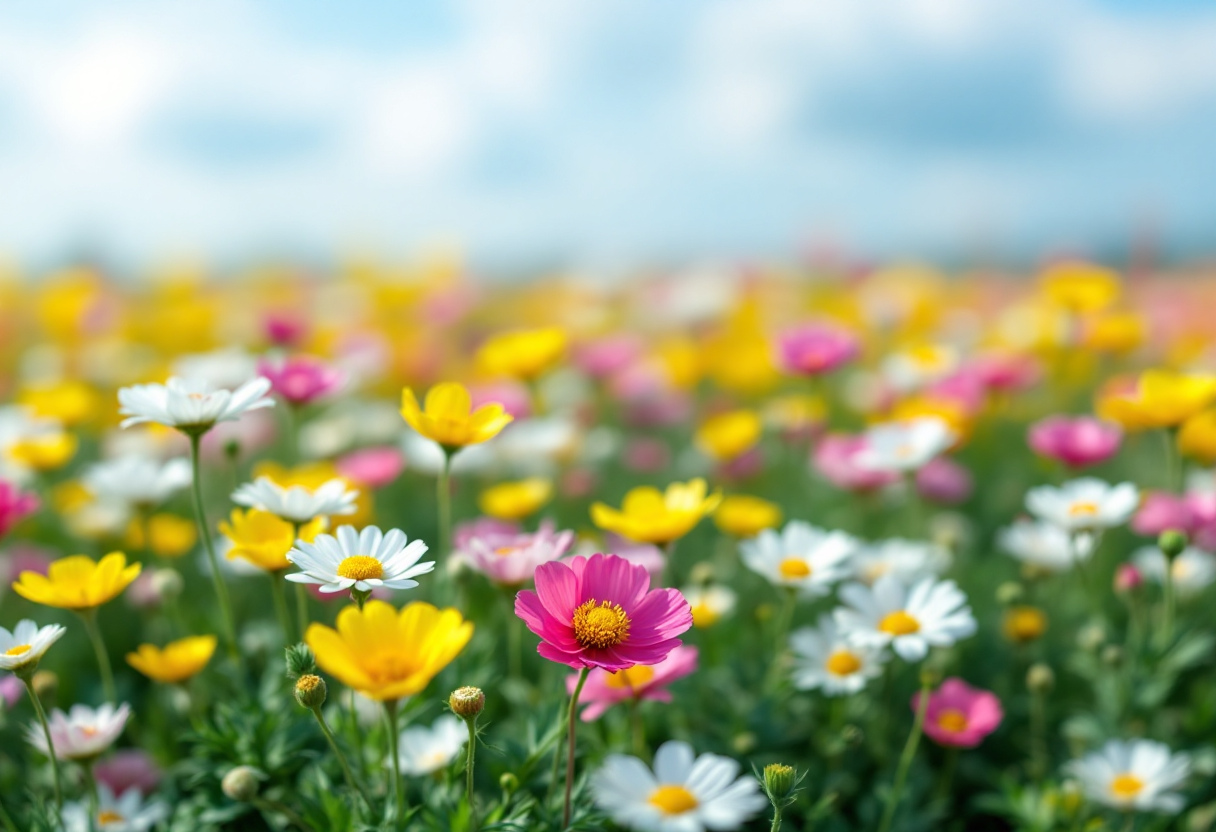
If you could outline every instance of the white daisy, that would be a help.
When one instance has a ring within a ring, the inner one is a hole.
[[[468,730],[464,722],[456,716],[448,714],[439,717],[430,727],[418,725],[407,728],[399,734],[399,754],[400,770],[402,774],[419,776],[429,774],[444,768],[455,759],[468,740]]]
[[[832,585],[849,574],[849,559],[858,547],[858,541],[843,532],[819,529],[803,521],[796,520],[788,523],[780,533],[770,529],[762,531],[758,536],[740,544],[741,557],[746,566],[776,585],[796,588],[804,596],[822,596],[828,593]]]
[[[732,614],[737,604],[737,593],[728,587],[721,585],[698,585],[685,588],[681,591],[691,608],[694,627],[707,629],[719,620]]]
[[[420,539],[408,543],[404,532],[395,528],[384,534],[377,526],[368,526],[358,533],[351,525],[340,526],[334,535],[320,534],[311,544],[299,539],[286,557],[303,571],[286,575],[287,580],[299,583],[318,584],[322,593],[331,593],[349,590],[368,592],[375,588],[408,589],[420,585],[411,578],[433,571],[435,562],[417,563],[429,548]]]
[[[691,746],[681,741],[668,741],[655,752],[653,773],[639,758],[618,754],[608,754],[602,767],[592,775],[591,788],[595,802],[618,824],[645,832],[702,832],[707,829],[724,831],[737,829],[766,806],[767,800],[760,792],[758,780],[750,776],[738,777],[740,765],[733,759],[709,753],[696,757]]]
[[[215,389],[208,381],[173,377],[165,384],[143,384],[119,389],[120,414],[129,417],[120,424],[124,428],[138,423],[153,422],[192,433],[204,432],[219,422],[234,421],[247,411],[274,406],[274,400],[266,395],[272,386],[267,378],[259,377],[247,382],[234,391]]]
[[[60,759],[73,760],[87,759],[98,756],[108,748],[123,731],[130,712],[129,706],[124,703],[116,708],[112,703],[105,703],[95,710],[83,704],[73,705],[67,714],[57,708],[52,712],[48,721],[55,756]],[[45,735],[40,725],[35,723],[27,727],[27,741],[44,754],[49,754]]]
[[[183,355],[175,359],[171,367],[172,374],[179,377],[203,380],[217,388],[234,389],[257,374],[257,357],[241,347],[233,346],[204,353],[195,353]]]
[[[1132,517],[1139,505],[1139,491],[1133,483],[1126,482],[1113,486],[1097,478],[1086,477],[1069,481],[1058,487],[1046,485],[1031,489],[1024,498],[1027,509],[1038,518],[1051,522],[1070,532],[1082,532],[1106,529],[1124,524]]]
[[[346,482],[340,479],[332,479],[312,490],[298,484],[288,487],[281,486],[263,475],[251,483],[242,484],[230,497],[235,503],[268,512],[292,523],[303,524],[322,516],[346,515],[356,512],[355,500],[360,492],[348,488]]]
[[[790,645],[794,654],[793,679],[795,687],[802,690],[821,689],[825,695],[833,696],[853,694],[863,689],[869,680],[881,674],[883,664],[889,659],[886,651],[879,647],[852,643],[840,632],[831,616],[824,615],[819,618],[816,628],[802,627],[790,635]]]
[[[1075,562],[1087,558],[1093,549],[1083,539],[1077,540],[1064,529],[1051,522],[1020,517],[1010,526],[999,531],[997,537],[998,547],[1018,560],[1049,571],[1058,572],[1070,569]]]
[[[1173,584],[1180,597],[1194,597],[1216,581],[1216,556],[1194,547],[1188,547],[1174,559],[1170,568]],[[1159,584],[1163,582],[1167,563],[1165,556],[1157,546],[1143,546],[1133,554],[1133,563],[1142,574]]]
[[[67,832],[146,832],[168,815],[168,806],[163,802],[154,800],[145,802],[138,786],[131,786],[117,798],[106,784],[99,782],[97,815],[91,819],[87,801],[68,802],[63,806],[62,817]]]
[[[865,432],[866,446],[854,456],[856,466],[867,470],[889,472],[911,472],[917,470],[952,446],[957,439],[956,435],[943,420],[935,417],[919,417],[911,420],[878,424]]]
[[[92,494],[99,498],[116,499],[133,506],[149,509],[164,502],[175,493],[191,485],[192,470],[189,460],[184,458],[173,459],[163,463],[149,457],[130,455],[97,463],[89,467],[83,477],[83,483]]]
[[[848,640],[856,645],[882,647],[889,645],[905,661],[918,661],[926,655],[930,646],[948,646],[975,633],[976,623],[964,595],[953,581],[938,581],[933,578],[924,578],[909,588],[893,576],[887,575],[878,579],[872,588],[858,583],[847,584],[839,590],[841,599],[847,606],[834,610],[835,622]]]
[[[852,561],[854,577],[870,586],[883,575],[892,575],[908,586],[924,577],[937,576],[949,568],[951,560],[949,552],[943,547],[934,543],[895,538],[863,545],[855,555]]]
[[[50,647],[66,632],[66,628],[60,625],[52,624],[39,628],[35,622],[27,618],[18,622],[11,632],[0,626],[0,671],[20,672],[32,670]]]
[[[1119,810],[1160,811],[1176,815],[1185,805],[1184,797],[1176,793],[1190,773],[1190,760],[1186,754],[1173,754],[1164,743],[1147,740],[1110,740],[1101,748],[1069,763],[1065,770],[1080,782],[1082,790],[1091,800]]]

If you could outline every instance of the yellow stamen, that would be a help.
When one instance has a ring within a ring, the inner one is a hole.
[[[1144,789],[1144,783],[1141,779],[1130,773],[1123,773],[1114,778],[1111,782],[1110,787],[1111,793],[1118,798],[1125,799],[1135,798]]]
[[[509,546],[505,546],[494,549],[493,553],[497,556],[502,557],[510,556],[519,550],[515,547]]]
[[[641,665],[636,666],[609,674],[605,681],[608,687],[617,689],[626,688],[636,691],[646,686],[654,678],[654,671],[651,666]]]
[[[793,580],[806,578],[811,574],[812,570],[810,566],[802,559],[795,557],[788,557],[779,564],[779,571],[783,578]]]
[[[576,640],[585,648],[607,649],[621,643],[628,636],[630,621],[623,608],[608,601],[598,602],[592,599],[585,602],[573,612],[573,626]]]
[[[692,607],[693,625],[698,628],[706,628],[711,626],[719,620],[720,614],[705,601],[701,601]]]
[[[15,646],[5,651],[5,656],[20,656],[30,651],[31,646],[27,644]]]
[[[916,618],[901,609],[885,616],[879,624],[879,630],[894,636],[901,636],[915,633],[920,630],[920,625]]]
[[[940,713],[937,719],[937,725],[944,730],[955,733],[961,732],[967,729],[968,723],[967,717],[960,710],[947,708]]]
[[[358,555],[345,558],[338,566],[337,573],[339,577],[357,580],[378,579],[383,576],[383,567],[380,561],[370,556]]]
[[[699,801],[684,786],[676,785],[661,785],[648,797],[648,802],[666,815],[675,815],[685,813],[694,809],[699,805]]]
[[[1099,506],[1092,502],[1079,502],[1071,505],[1068,511],[1069,515],[1074,517],[1079,516],[1093,516],[1097,514],[1099,510]]]
[[[848,676],[861,669],[862,663],[857,655],[847,650],[838,650],[830,655],[825,664],[826,670],[836,676]]]
[[[123,815],[111,810],[102,810],[98,816],[98,821],[99,825],[113,823],[122,823],[125,819]]]

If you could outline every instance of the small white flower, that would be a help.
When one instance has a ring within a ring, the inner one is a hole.
[[[700,628],[710,627],[720,619],[733,613],[737,603],[737,593],[728,587],[719,585],[699,585],[683,588],[682,593],[691,608],[694,626]]]
[[[1176,791],[1190,774],[1190,760],[1186,754],[1173,754],[1164,743],[1147,740],[1110,740],[1102,748],[1069,763],[1066,771],[1078,780],[1084,793],[1093,801],[1120,810],[1158,811],[1175,814],[1182,810],[1185,801]]]
[[[18,622],[11,632],[0,626],[0,671],[10,671],[15,672],[33,668],[46,652],[67,630],[63,626],[54,624],[39,627],[34,621],[27,619]]]
[[[997,545],[1014,558],[1042,569],[1057,572],[1068,570],[1078,561],[1088,557],[1093,548],[1081,540],[1077,540],[1064,529],[1050,522],[1019,517],[1011,526],[998,531]]]
[[[154,422],[170,427],[190,431],[206,431],[219,422],[234,421],[247,411],[274,406],[274,400],[266,395],[271,387],[271,382],[261,376],[247,382],[234,391],[216,389],[206,380],[173,377],[165,384],[143,384],[119,389],[120,414],[129,417],[121,423],[124,428],[144,422]]]
[[[709,753],[696,757],[691,746],[681,741],[669,741],[660,746],[655,754],[653,772],[639,758],[618,754],[608,754],[602,767],[592,776],[591,787],[595,802],[620,825],[646,832],[702,832],[707,829],[723,832],[738,829],[766,805],[767,799],[760,793],[758,780],[750,776],[739,777],[739,764],[733,759]]]
[[[173,459],[163,463],[145,456],[131,455],[93,464],[84,474],[83,483],[95,497],[107,499],[116,499],[139,508],[151,508],[164,502],[175,493],[190,486],[192,471],[190,461],[184,458]]]
[[[411,578],[431,572],[435,566],[434,562],[417,563],[429,547],[419,539],[408,543],[404,532],[395,528],[384,534],[377,526],[367,526],[359,533],[350,525],[338,527],[336,536],[321,534],[310,544],[299,539],[286,558],[303,571],[286,575],[287,580],[298,583],[319,584],[319,592],[332,593],[353,589],[364,593],[378,587],[408,589],[420,585]]]
[[[790,636],[790,645],[794,654],[793,679],[795,687],[802,690],[821,689],[825,695],[834,696],[853,694],[863,689],[870,679],[879,676],[888,657],[883,648],[852,643],[840,632],[831,616],[824,615],[819,618],[816,628],[804,627],[797,630]]]
[[[130,712],[129,706],[125,703],[116,708],[112,703],[105,703],[95,710],[81,704],[73,705],[68,713],[55,708],[48,721],[55,756],[60,759],[75,760],[93,758],[104,752],[122,733]],[[27,741],[44,754],[49,754],[44,733],[40,725],[35,723],[27,727]]]
[[[468,730],[464,722],[456,716],[448,714],[440,717],[429,727],[419,725],[407,728],[399,734],[399,752],[400,770],[402,774],[419,776],[430,774],[447,766],[455,759],[468,740]]]
[[[832,585],[850,574],[848,560],[858,547],[858,541],[841,531],[825,531],[803,521],[795,520],[788,523],[780,533],[770,529],[762,531],[756,538],[740,543],[740,552],[745,565],[774,584],[798,589],[801,595],[809,597],[826,595]]]
[[[889,645],[905,661],[918,661],[926,655],[930,646],[948,646],[975,633],[976,623],[964,595],[953,581],[939,581],[927,577],[909,588],[892,575],[886,575],[876,581],[872,588],[858,583],[847,584],[839,590],[841,599],[847,606],[834,610],[835,623],[852,643],[865,646],[883,647]]]
[[[1194,547],[1188,547],[1173,560],[1170,570],[1174,586],[1180,597],[1193,597],[1216,581],[1216,556]],[[1157,546],[1143,546],[1133,554],[1133,563],[1142,574],[1159,584],[1164,582],[1167,559]]]
[[[905,421],[885,423],[873,426],[865,432],[866,446],[854,456],[856,466],[867,470],[905,473],[917,470],[952,446],[957,439],[956,435],[943,420],[935,417],[919,417]]]
[[[97,817],[90,818],[88,803],[83,801],[65,803],[62,812],[62,818],[67,832],[146,832],[168,815],[168,806],[163,802],[154,800],[146,802],[137,786],[131,786],[117,798],[106,784],[98,783]]]
[[[908,586],[924,577],[937,576],[949,568],[951,560],[950,554],[944,547],[925,541],[916,541],[899,538],[893,538],[877,542],[866,544],[859,549],[852,562],[855,577],[870,586],[883,575],[892,575]]]
[[[258,509],[275,515],[284,520],[298,524],[310,522],[320,516],[346,515],[356,512],[355,500],[360,492],[348,489],[344,480],[332,479],[314,489],[298,485],[287,487],[280,486],[268,477],[263,476],[250,483],[243,484],[234,491],[230,498],[237,504]]]
[[[1140,495],[1135,485],[1129,482],[1113,486],[1097,478],[1086,477],[1069,481],[1058,487],[1045,485],[1031,489],[1024,498],[1027,509],[1038,518],[1055,524],[1069,532],[1082,532],[1106,529],[1124,524],[1133,516],[1139,504]]]

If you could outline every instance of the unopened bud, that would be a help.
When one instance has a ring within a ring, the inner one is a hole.
[[[861,744],[864,739],[864,732],[860,727],[854,724],[846,724],[841,730],[841,738],[844,743],[849,746],[856,746]]]
[[[1033,693],[1045,693],[1050,691],[1054,686],[1055,679],[1053,670],[1045,663],[1037,663],[1029,667],[1026,678],[1027,689]]]
[[[517,776],[511,772],[506,772],[499,777],[499,785],[502,790],[509,794],[513,794],[518,789],[520,784]]]
[[[1119,594],[1129,594],[1140,588],[1144,582],[1143,574],[1135,565],[1128,563],[1120,565],[1116,571],[1113,584],[1115,592]]]
[[[449,706],[452,712],[466,720],[475,718],[483,711],[485,703],[485,696],[483,691],[479,688],[471,686],[466,686],[457,689],[450,694],[449,701]]]
[[[1015,603],[1021,599],[1023,595],[1023,587],[1019,583],[1010,581],[1001,584],[997,589],[996,594],[996,598],[999,604],[1004,605],[1010,605]]]
[[[56,673],[46,670],[40,670],[33,673],[30,682],[34,695],[43,703],[51,703],[56,699],[59,685],[59,679]]]
[[[241,453],[241,445],[238,439],[232,438],[225,442],[223,449],[225,455],[231,463],[238,460]]]
[[[300,706],[312,710],[319,708],[325,703],[327,696],[327,685],[322,677],[312,674],[306,674],[299,677],[295,685],[294,694],[296,700]]]
[[[712,582],[715,576],[715,569],[712,563],[705,561],[701,561],[694,565],[690,573],[690,582],[696,585],[708,584]]]
[[[1106,637],[1105,629],[1100,625],[1092,624],[1084,627],[1077,633],[1077,643],[1083,650],[1090,651],[1096,651],[1105,643]]]
[[[763,782],[765,792],[774,803],[781,801],[789,795],[795,786],[796,778],[796,773],[794,768],[788,765],[777,763],[766,765],[763,771]]]
[[[232,800],[239,802],[249,802],[256,798],[260,787],[260,782],[264,776],[259,770],[250,766],[238,766],[228,771],[224,776],[221,783],[222,792]]]
[[[1178,530],[1169,529],[1161,533],[1158,539],[1158,546],[1162,552],[1168,559],[1172,560],[1184,552],[1187,547],[1189,542],[1186,534]]]
[[[941,672],[936,669],[924,666],[920,673],[920,684],[925,687],[934,688],[940,683],[942,676]]]

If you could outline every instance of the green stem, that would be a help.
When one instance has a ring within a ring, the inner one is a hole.
[[[589,674],[590,668],[583,668],[580,672],[576,686],[571,696],[567,716],[567,759],[564,800],[563,819],[563,829],[569,827],[571,812],[571,800],[575,766],[576,712],[579,697]]]
[[[277,616],[285,638],[285,644],[290,645],[295,643],[295,639],[288,610],[284,589],[285,580],[281,572],[267,572],[271,583],[272,595]]]
[[[477,739],[476,730],[476,717],[465,719],[469,736],[466,763],[466,797],[469,808],[469,832],[476,832],[476,815],[474,803],[474,773],[475,751]]]
[[[90,829],[97,820],[100,814],[98,792],[96,781],[93,771],[93,764],[91,760],[83,763],[82,768],[86,785],[87,796],[89,809]]]
[[[770,832],[780,832],[782,824],[782,807],[779,805],[773,805],[774,812]]]
[[[647,750],[645,736],[645,728],[640,709],[640,701],[636,695],[629,700],[629,714],[633,751],[634,755],[645,760]]]
[[[386,701],[383,706],[388,720],[391,769],[389,775],[391,782],[391,791],[395,808],[394,827],[400,829],[404,818],[404,798],[401,786],[401,778],[399,760],[398,705],[397,701]]]
[[[370,811],[374,812],[375,808],[370,798],[354,776],[347,759],[341,750],[332,731],[326,721],[320,707],[315,707],[310,709],[327,740],[331,749],[340,763],[349,786],[359,794]]]
[[[279,801],[258,797],[251,802],[259,809],[263,811],[270,810],[281,814],[288,819],[289,822],[305,832],[313,832],[313,828],[297,813],[289,807]]]
[[[298,630],[302,638],[309,625],[309,616],[308,593],[306,586],[303,584],[295,584],[296,612],[298,623]]]
[[[957,767],[960,752],[959,747],[955,746],[947,749],[946,758],[937,788],[937,799],[943,800],[948,798]]]
[[[1165,555],[1165,568],[1163,578],[1163,602],[1161,631],[1160,638],[1162,651],[1168,648],[1173,637],[1176,603],[1176,591],[1173,570],[1174,560]]]
[[[1160,432],[1163,439],[1163,448],[1165,460],[1164,471],[1166,482],[1166,491],[1172,493],[1181,493],[1183,484],[1181,475],[1183,470],[1178,456],[1175,452],[1176,437],[1173,430],[1166,428]]]
[[[776,652],[769,669],[768,677],[765,684],[765,690],[772,690],[779,684],[784,666],[784,659],[786,647],[786,638],[792,622],[797,600],[797,590],[792,587],[785,587],[786,592],[781,609],[775,624],[772,643],[776,646]]]
[[[447,565],[446,559],[450,552],[451,528],[451,491],[450,482],[452,453],[445,448],[443,463],[437,480],[438,528],[438,556],[445,559],[439,564],[441,569]]]
[[[99,667],[104,694],[107,702],[117,703],[116,694],[112,670],[104,640],[97,622],[97,608],[87,608],[79,613],[93,647]]]
[[[928,705],[930,686],[923,681],[914,723],[900,758],[893,787],[889,795],[881,822],[877,832],[889,832],[904,789],[909,771],[923,731],[923,726]]]
[[[1048,752],[1046,730],[1046,705],[1044,696],[1041,691],[1036,690],[1031,693],[1030,704],[1031,758],[1031,773],[1037,780],[1046,777],[1048,766]]]
[[[52,766],[55,801],[57,809],[62,808],[63,798],[60,772],[52,738],[45,712],[41,702],[35,692],[31,683],[32,671],[27,674],[23,673],[19,677],[25,685],[30,698],[38,720],[42,728],[47,745],[49,758]]]
[[[5,829],[9,832],[19,832],[19,831],[14,821],[3,804],[3,800],[0,800],[0,822],[3,822]]]
[[[210,529],[206,517],[202,493],[200,455],[201,433],[190,433],[193,501],[196,521],[207,555],[222,619],[229,653],[232,660],[238,669],[243,668],[236,638],[236,629],[227,591],[221,573]]]

